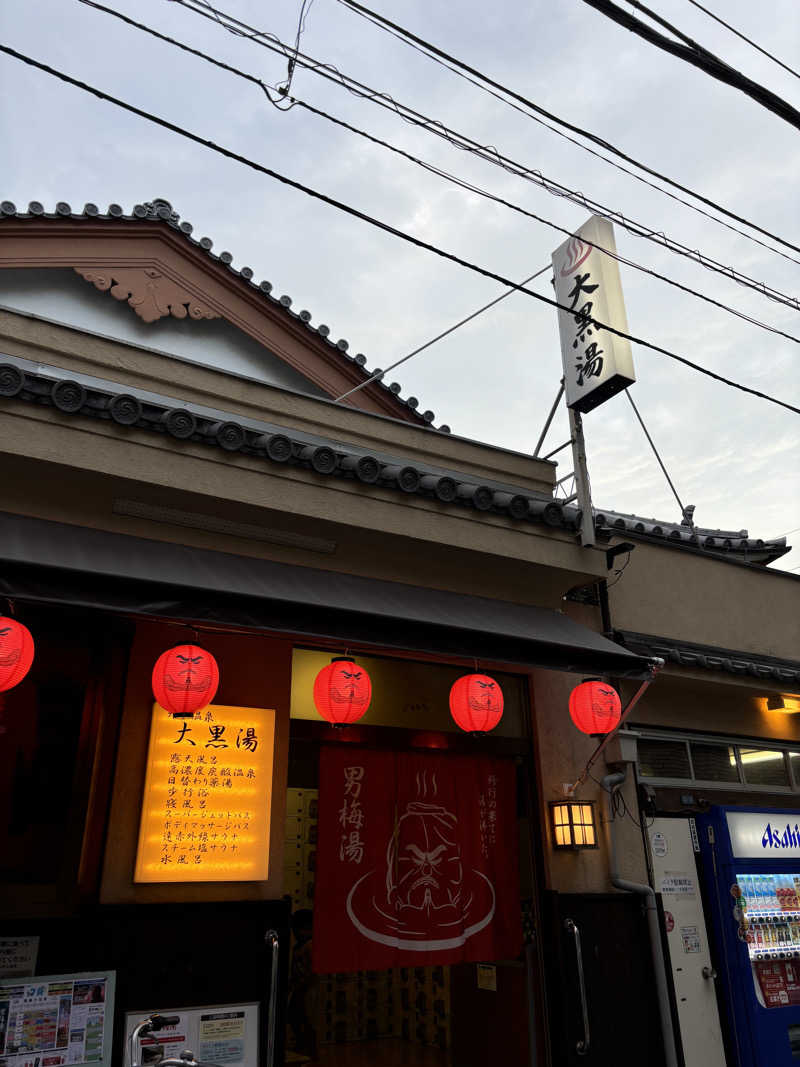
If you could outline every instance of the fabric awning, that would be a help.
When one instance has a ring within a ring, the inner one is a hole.
[[[352,644],[379,646],[586,673],[636,677],[648,676],[650,660],[629,651],[558,612],[537,607],[211,551],[0,512],[0,595],[69,604],[132,614],[275,631],[307,638],[332,638]]]

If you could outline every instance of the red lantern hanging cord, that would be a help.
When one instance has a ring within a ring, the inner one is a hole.
[[[152,685],[155,698],[162,707],[176,717],[189,717],[212,702],[219,684],[219,670],[215,659],[209,652],[195,645],[185,644],[165,651],[157,660],[152,673]]]
[[[451,715],[458,726],[466,732],[475,734],[488,732],[495,728],[502,717],[504,705],[503,694],[500,686],[491,676],[475,673],[460,677],[451,688],[449,700]]]
[[[317,674],[313,689],[313,699],[320,716],[332,725],[339,726],[349,725],[361,719],[368,709],[371,699],[372,691],[371,680],[366,670],[347,657],[337,657]]]

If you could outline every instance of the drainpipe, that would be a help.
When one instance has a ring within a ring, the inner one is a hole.
[[[618,889],[642,896],[648,922],[651,951],[665,1056],[666,1067],[678,1067],[666,970],[654,889],[650,885],[629,881],[621,878],[618,870],[615,814],[613,806],[613,792],[626,781],[627,765],[621,772],[607,774],[602,780],[602,786],[608,795],[609,859],[609,871],[611,884]]]

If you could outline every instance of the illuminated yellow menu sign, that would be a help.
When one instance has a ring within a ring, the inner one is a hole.
[[[139,882],[259,881],[267,880],[275,724],[275,710],[210,705],[191,718],[174,718],[156,703],[153,712],[134,881]]]

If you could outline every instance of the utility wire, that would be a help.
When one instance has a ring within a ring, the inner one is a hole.
[[[424,161],[397,147],[302,101],[293,98],[295,104],[314,114],[399,155],[428,171],[462,188],[510,209],[544,225],[568,237],[574,236],[574,232],[461,178]],[[800,338],[767,324],[652,269],[640,264],[581,236],[582,242],[614,260],[650,276],[721,309],[752,324],[799,344]],[[800,311],[800,303],[796,299],[791,306]]]
[[[217,144],[167,120],[148,112],[5,45],[0,43],[0,51],[79,89],[180,136],[237,162],[339,210],[401,240],[511,288],[547,305],[572,314],[574,309],[516,283],[504,276],[440,248],[286,176],[232,150]],[[800,408],[778,398],[738,383],[669,350],[601,322],[595,322],[596,327],[666,356],[717,381],[775,404],[800,415]]]
[[[796,252],[800,252],[799,247],[743,218],[631,157],[611,143],[588,131],[574,125],[548,111],[521,94],[507,87],[460,60],[354,0],[339,0],[340,3],[373,22],[457,75],[487,91],[487,86],[506,95],[499,97],[496,92],[489,93],[509,105],[508,97],[519,102],[536,114],[524,113],[538,121],[536,115],[541,115],[578,135],[587,139],[649,174],[691,196],[740,223],[748,226]],[[171,0],[182,3],[186,0]]]
[[[713,78],[739,90],[800,131],[800,112],[777,94],[749,78],[700,45],[638,0],[627,0],[636,8],[665,28],[684,43],[680,43],[666,36],[609,0],[582,0],[586,4],[656,47],[702,70]],[[340,0],[349,5],[353,0]]]
[[[290,96],[283,99],[290,102],[288,107],[278,106],[281,111],[297,106],[358,136],[377,144],[451,183],[534,220],[568,237],[574,235],[572,231],[462,179],[354,126],[295,97]],[[725,311],[732,315],[800,345],[800,339],[771,325],[767,324],[694,289],[586,239],[582,238],[585,243],[613,259],[659,280]],[[132,19],[94,0],[79,0],[83,4],[108,14],[154,37],[202,59],[261,88],[274,105],[265,83],[254,75],[247,73]],[[800,302],[795,300],[792,306],[800,311]]]
[[[295,39],[294,46],[295,58],[290,58],[288,63],[287,78],[285,82],[279,86],[279,92],[283,95],[287,95],[290,91],[296,64],[296,56],[299,49],[300,40],[305,28],[307,17],[315,0],[302,0]]]
[[[687,0],[690,4],[702,11],[712,19],[727,29],[732,33],[750,45],[759,52],[774,62],[796,78],[800,79],[800,73],[799,73],[784,63],[771,53],[761,47],[751,39],[746,36],[701,4],[696,0]]]
[[[673,482],[638,409],[630,393],[629,388],[624,390],[640,425],[655,456],[680,509],[683,520],[687,522],[692,531],[696,537],[696,532],[691,512],[683,505]]]
[[[371,377],[335,399],[337,403],[351,396],[376,380],[383,378],[385,374],[391,371],[417,354],[426,349],[508,297],[518,291],[519,287],[524,286],[552,268],[552,264],[547,264],[537,272],[522,281],[515,286],[475,311],[397,361],[384,370],[377,371]]]
[[[590,198],[542,175],[539,171],[515,162],[502,155],[492,146],[484,146],[399,102],[386,93],[380,93],[345,75],[335,67],[299,53],[298,64],[345,89],[353,95],[384,108],[408,122],[440,137],[454,146],[542,187],[553,195],[565,199],[616,222],[631,233],[654,243],[758,292],[771,299],[800,311],[800,301],[779,291],[668,237],[663,233],[629,219],[619,212],[604,207]],[[259,31],[213,7],[207,12],[208,0],[202,0],[203,8],[195,6],[194,0],[167,0],[179,4],[196,14],[218,23],[235,36],[244,37],[279,55],[286,56],[292,54],[292,49],[267,31]],[[641,177],[568,137],[571,141],[638,180],[677,201],[703,216],[798,265],[800,261]],[[112,12],[91,0],[81,0],[91,6]],[[183,46],[196,54],[202,54],[193,49]]]

